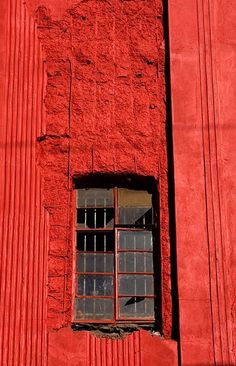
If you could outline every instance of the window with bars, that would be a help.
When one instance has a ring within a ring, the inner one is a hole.
[[[131,321],[144,322],[154,322],[155,317],[154,268],[154,257],[155,247],[154,243],[155,219],[155,211],[153,205],[153,194],[145,190],[138,190],[114,187],[116,188],[82,188],[76,189],[76,243],[75,278],[74,322],[106,322],[110,323]]]

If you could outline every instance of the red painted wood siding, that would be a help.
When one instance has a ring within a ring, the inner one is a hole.
[[[43,105],[44,67],[39,43],[34,22],[29,16],[27,8],[20,0],[1,1],[0,7],[1,21],[1,95],[1,117],[0,146],[1,150],[0,165],[0,201],[1,211],[0,234],[1,250],[0,254],[1,268],[0,297],[0,364],[5,366],[34,365],[46,365],[47,354],[46,349],[46,299],[48,232],[48,217],[42,205],[40,173],[36,165],[36,138],[43,130]]]
[[[95,337],[91,332],[81,331],[83,332],[77,332],[72,335],[72,330],[65,328],[57,332],[51,332],[49,336],[49,358],[48,360],[49,366],[63,366],[67,365],[74,366],[154,366],[158,365],[165,366],[178,366],[177,353],[177,343],[171,340],[165,340],[156,335],[151,335],[145,331],[134,332],[123,339],[112,339]]]
[[[235,246],[236,227],[235,223],[236,171],[236,150],[235,146],[236,136],[235,110],[236,96],[235,90],[236,78],[236,47],[235,43],[236,29],[236,1],[212,0],[169,0],[169,22],[173,131],[175,186],[178,283],[179,293],[181,356],[183,365],[235,365],[235,331],[236,327],[235,288],[236,253]]]

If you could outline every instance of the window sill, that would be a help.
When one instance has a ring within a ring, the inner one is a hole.
[[[78,323],[72,323],[71,328],[75,331],[91,331],[95,336],[116,339],[121,339],[134,332],[142,329],[150,332],[153,334],[161,336],[160,329],[157,325],[152,322],[148,323],[140,322],[142,323],[122,323],[110,324],[106,324]]]

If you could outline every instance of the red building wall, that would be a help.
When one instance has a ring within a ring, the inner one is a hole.
[[[0,322],[0,365],[45,365],[47,357],[46,309],[47,305],[47,267],[48,237],[49,227],[48,214],[42,203],[42,180],[37,164],[37,156],[36,151],[37,137],[44,128],[43,105],[43,93],[45,72],[41,50],[33,19],[29,17],[27,9],[18,1],[3,1],[0,5],[0,17],[1,57],[0,70],[1,86],[0,91],[1,95],[0,160],[0,207],[1,211],[0,222]]]
[[[165,48],[162,1],[89,1],[76,3],[70,0],[46,1],[29,0],[25,2],[11,0],[1,2],[1,55],[5,61],[1,66],[2,123],[1,148],[1,221],[1,314],[0,319],[1,365],[177,365],[177,342],[170,339],[172,334],[172,306],[167,172]],[[232,109],[234,94],[228,73],[233,66],[234,45],[233,2],[183,1],[169,1],[169,21],[175,189],[178,286],[179,294],[180,337],[178,341],[182,365],[234,365],[233,332],[235,328],[233,286],[230,276],[236,262],[232,244],[233,234],[233,158],[232,147],[234,127]],[[163,332],[164,340],[145,331],[136,332],[122,340],[100,339],[87,332],[73,332],[70,327],[71,319],[73,218],[74,207],[72,178],[99,172],[114,174],[124,173],[153,176],[159,181],[161,226]]]
[[[183,365],[235,365],[235,250],[234,245],[235,229],[235,145],[236,132],[234,115],[236,66],[235,24],[236,6],[235,1],[218,1],[212,0],[196,1],[170,0],[169,5],[169,23],[170,45],[172,117],[173,132],[176,218],[176,236],[180,322],[180,335],[181,357]]]
[[[56,329],[71,322],[71,285],[73,226],[74,196],[72,190],[72,178],[90,173],[123,174],[136,174],[158,178],[162,176],[160,183],[160,199],[162,222],[161,236],[163,261],[165,268],[163,272],[163,304],[163,320],[164,335],[171,337],[171,312],[169,244],[165,118],[165,76],[164,72],[165,54],[162,20],[162,7],[160,1],[152,1],[144,4],[140,2],[118,2],[110,3],[93,1],[75,5],[62,3],[60,14],[56,13],[53,6],[47,3],[39,6],[39,2],[29,2],[31,11],[35,16],[39,37],[44,51],[47,79],[45,99],[46,117],[46,128],[39,137],[39,162],[44,180],[43,194],[45,206],[50,212],[49,275],[48,310],[49,326]]]

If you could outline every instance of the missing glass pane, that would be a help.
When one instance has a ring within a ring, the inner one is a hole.
[[[77,208],[77,223],[79,228],[86,228],[90,229],[99,228],[111,228],[113,227],[114,217],[114,209],[112,208],[82,208],[84,209],[79,208],[78,210]]]
[[[85,232],[81,232],[77,231],[76,235],[77,245],[77,250],[82,251],[98,251],[105,252],[114,251],[115,245],[115,236],[113,232],[102,233],[100,232],[93,233]]]

